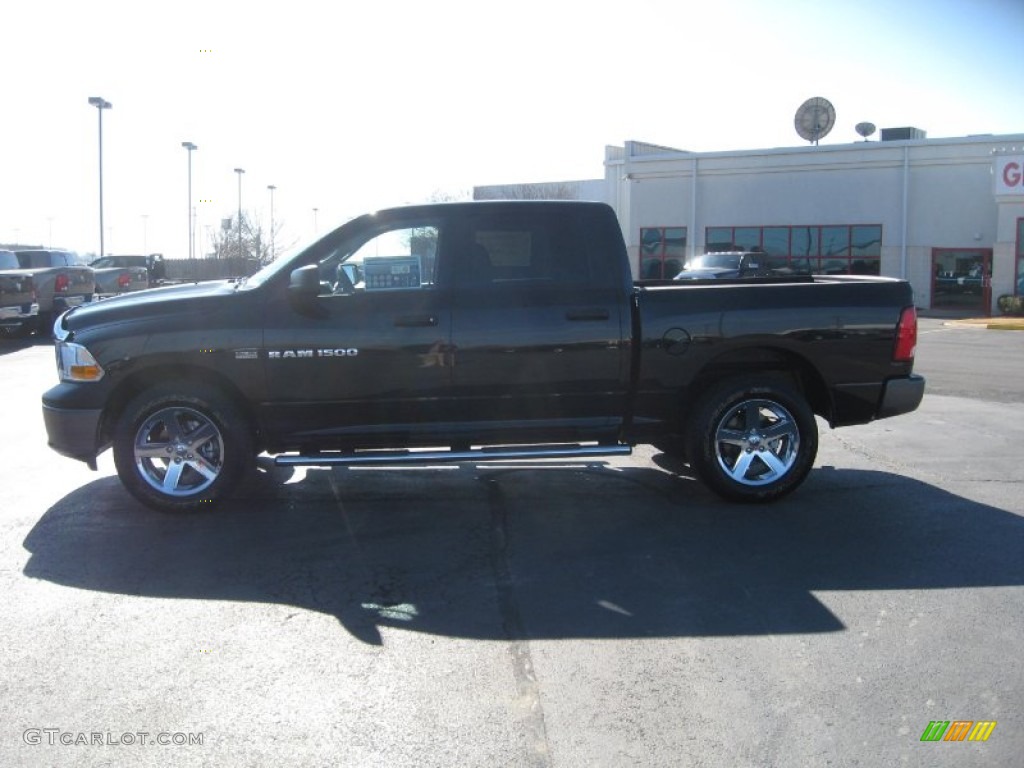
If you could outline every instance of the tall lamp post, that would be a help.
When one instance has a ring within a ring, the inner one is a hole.
[[[317,217],[318,208],[314,207],[312,210],[313,212],[314,234],[315,236],[318,232]]]
[[[192,152],[198,148],[194,143],[186,141],[181,143],[181,146],[187,150],[188,154],[188,228],[189,256],[190,260],[194,259],[194,244],[195,240],[194,235],[194,228],[192,206]]]
[[[241,168],[235,168],[234,171],[238,176],[238,254],[240,258],[244,255],[242,249],[242,216],[241,193],[242,175],[246,172]]]
[[[274,218],[274,192],[276,189],[276,185],[268,185],[267,188],[270,193],[270,224],[271,246],[270,261],[274,260],[276,256],[275,249]]]
[[[102,121],[103,110],[112,108],[112,104],[101,97],[94,96],[88,98],[88,103],[98,109],[99,145],[99,217],[100,239],[100,251],[99,255],[101,258],[105,255],[104,234],[103,209],[103,144]]]

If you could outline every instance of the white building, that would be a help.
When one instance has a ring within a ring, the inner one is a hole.
[[[930,309],[989,313],[1000,295],[1024,292],[1024,134],[941,139],[907,138],[924,136],[917,129],[889,129],[882,132],[883,140],[850,144],[702,153],[695,153],[637,142],[606,148],[604,189],[582,185],[580,198],[605,200],[615,208],[627,244],[635,277],[673,276],[687,259],[710,250],[733,248],[764,250],[774,268],[822,274],[877,274],[907,278],[913,284],[917,306]],[[500,196],[497,188],[488,188],[490,197]]]

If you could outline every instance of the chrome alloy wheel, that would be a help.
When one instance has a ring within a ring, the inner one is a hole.
[[[800,445],[800,435],[798,425],[789,411],[778,403],[767,399],[750,399],[738,403],[726,412],[715,430],[714,447],[716,459],[723,472],[740,485],[756,487],[775,482],[787,474],[797,461]]]
[[[139,474],[152,488],[167,496],[184,497],[200,493],[214,483],[224,466],[224,440],[216,424],[199,411],[184,406],[173,406],[158,410],[144,420],[134,436],[134,461]]]

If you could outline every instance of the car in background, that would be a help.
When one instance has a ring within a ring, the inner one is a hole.
[[[26,335],[34,329],[38,321],[39,306],[33,276],[20,274],[20,267],[15,253],[8,250],[0,250],[0,337],[12,337]]]
[[[94,295],[95,281],[93,272],[84,258],[71,251],[48,249],[14,250],[19,269],[1,271],[3,275],[32,278],[39,305],[37,328],[49,332],[55,318],[68,309],[90,302]]]
[[[767,254],[760,252],[734,251],[708,253],[694,258],[686,264],[681,272],[675,276],[674,280],[717,279],[728,279],[771,276],[772,272],[767,262]]]
[[[105,256],[91,262],[90,266],[94,273],[96,298],[106,298],[125,293],[144,290],[150,287],[150,273],[148,256]]]
[[[107,255],[91,263],[94,268],[127,267],[143,268],[147,270],[149,281],[152,285],[158,283],[166,278],[166,269],[163,255],[158,253],[143,255]]]

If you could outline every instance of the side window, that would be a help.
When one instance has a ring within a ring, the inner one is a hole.
[[[430,224],[384,230],[365,241],[344,244],[320,263],[321,294],[339,295],[366,292],[424,290],[432,289],[437,285],[438,248],[441,235],[439,226]]]
[[[527,281],[550,283],[589,283],[592,276],[587,250],[588,237],[575,216],[548,215],[525,218],[511,216],[478,222],[471,232],[469,262],[465,265],[466,275],[471,282],[499,284]]]

